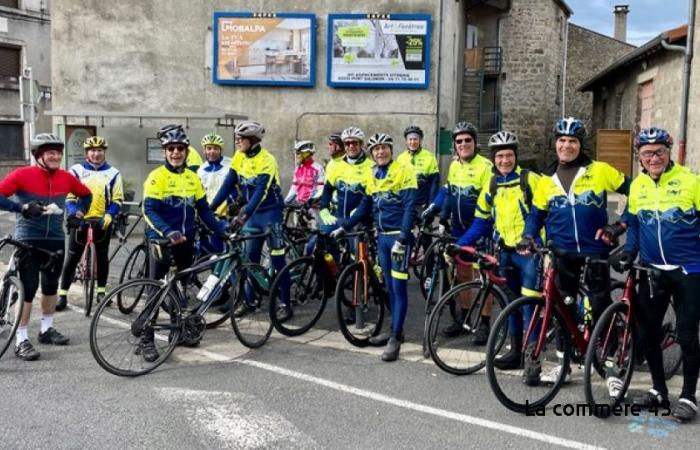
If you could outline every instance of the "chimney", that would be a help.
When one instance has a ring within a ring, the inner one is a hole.
[[[614,24],[614,38],[621,41],[626,41],[627,17],[628,12],[629,14],[629,5],[615,5],[614,8],[615,23]]]

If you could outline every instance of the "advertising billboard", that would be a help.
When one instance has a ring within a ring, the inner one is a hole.
[[[315,82],[315,44],[316,22],[314,14],[274,13],[255,14],[251,13],[215,12],[213,27],[214,44],[213,71],[213,82],[217,84],[302,86],[313,86]]]
[[[431,16],[427,14],[329,14],[328,19],[328,42],[327,85],[334,87],[414,88],[428,88],[429,83],[431,28]]]

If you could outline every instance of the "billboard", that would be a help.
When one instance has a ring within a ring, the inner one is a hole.
[[[213,28],[214,43],[213,68],[213,82],[218,84],[303,86],[315,86],[315,44],[316,22],[314,14],[272,13],[257,14],[249,13],[215,12]]]
[[[335,87],[414,88],[428,88],[429,83],[431,28],[431,16],[427,14],[329,14],[328,19],[328,42],[327,85]]]

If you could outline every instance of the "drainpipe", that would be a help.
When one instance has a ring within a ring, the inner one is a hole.
[[[441,104],[440,99],[441,74],[442,60],[442,47],[444,15],[444,0],[440,0],[440,29],[438,41],[438,56],[437,60],[436,103],[435,123],[436,125],[435,144],[434,148],[435,156],[439,159],[440,151],[439,147],[440,143],[440,108]]]
[[[564,53],[563,62],[562,77],[561,84],[562,82],[561,92],[562,96],[561,101],[561,117],[566,117],[566,99],[567,73],[568,51],[568,17],[565,17],[564,34],[563,38],[564,40]]]
[[[691,70],[691,64],[693,56],[693,43],[695,16],[695,0],[689,0],[689,12],[688,31],[685,46],[670,45],[665,39],[661,41],[662,46],[667,50],[683,52],[685,56],[684,60],[681,103],[681,109],[679,135],[678,163],[684,166],[686,157],[687,123],[687,118],[689,99],[689,89]]]

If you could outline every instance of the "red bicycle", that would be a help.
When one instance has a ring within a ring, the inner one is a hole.
[[[86,232],[85,247],[74,276],[74,281],[82,282],[85,305],[85,315],[90,316],[95,295],[95,288],[97,280],[97,265],[96,248],[94,240],[94,228],[100,226],[100,219],[83,219],[82,223],[86,228]]]

